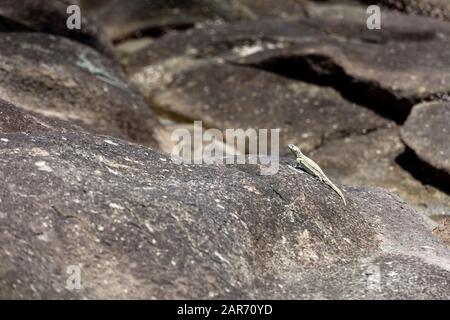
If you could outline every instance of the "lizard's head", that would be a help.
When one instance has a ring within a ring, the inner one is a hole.
[[[292,152],[295,157],[300,157],[298,156],[302,155],[302,153],[300,149],[296,146],[292,144],[289,144],[288,147],[291,152]]]

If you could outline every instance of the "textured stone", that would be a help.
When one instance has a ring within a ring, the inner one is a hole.
[[[384,13],[383,28],[382,32],[368,30],[366,24],[367,15],[363,7],[344,5],[331,5],[324,6],[312,5],[307,7],[308,15],[294,20],[266,19],[250,22],[244,22],[197,29],[182,33],[169,35],[124,59],[129,71],[133,75],[150,66],[167,63],[164,61],[182,58],[209,59],[215,58],[267,70],[284,76],[334,87],[345,95],[353,98],[387,116],[400,122],[404,121],[413,105],[418,101],[446,97],[450,89],[450,76],[446,69],[450,56],[447,44],[450,34],[449,24],[432,19],[390,12]]]
[[[438,238],[439,238],[450,247],[450,218],[448,217],[442,218],[439,224],[434,230],[434,232]]]
[[[321,31],[302,20],[298,21],[293,21],[281,19],[263,19],[255,21],[248,21],[215,25],[208,25],[183,32],[172,33],[154,41],[147,47],[128,56],[124,60],[130,73],[133,74],[150,65],[161,63],[167,60],[181,57],[186,58],[203,58],[237,56],[246,55],[266,49],[272,49],[286,46],[286,38],[307,37],[320,35]]]
[[[350,95],[352,92],[373,104],[377,101],[375,108],[382,112],[400,120],[404,119],[412,106],[418,101],[434,98],[446,97],[450,89],[450,74],[445,70],[450,58],[450,52],[447,48],[445,38],[413,42],[390,42],[383,44],[369,43],[363,44],[357,44],[353,41],[341,40],[330,38],[318,38],[298,41],[289,48],[262,51],[248,56],[239,58],[239,62],[247,65],[251,65],[292,77],[301,79],[305,78],[320,83],[334,86]]]
[[[347,101],[331,88],[325,88],[290,79],[255,69],[217,63],[199,63],[194,60],[186,61],[180,60],[156,68],[150,67],[135,75],[133,80],[154,105],[160,109],[193,122],[195,120],[203,120],[205,127],[219,129],[223,131],[228,128],[255,129],[280,129],[280,148],[287,153],[285,146],[290,143],[301,144],[307,151],[319,146],[325,141],[338,138],[350,134],[359,134],[382,127],[387,127],[391,123],[370,110]]]
[[[34,33],[2,33],[0,37],[2,44],[0,48],[0,97],[26,110],[69,121],[82,125],[92,131],[131,139],[149,145],[156,145],[154,130],[159,126],[154,114],[142,95],[138,91],[125,77],[119,65],[86,46],[77,43],[64,38]]]
[[[67,20],[69,16],[67,9],[71,4],[79,5],[79,0],[2,0],[0,3],[0,31],[9,31],[42,32],[67,37],[92,47],[109,56],[113,56],[112,46],[99,26],[83,11],[81,13],[81,29],[77,29],[71,30],[67,28]]]
[[[124,40],[129,37],[158,37],[165,33],[166,30],[175,29],[181,29],[193,27],[197,23],[213,20],[221,19],[228,20],[235,20],[248,15],[247,11],[241,9],[238,3],[233,0],[185,0],[181,1],[167,0],[154,0],[150,1],[142,0],[127,1],[115,0],[97,1],[99,0],[81,0],[83,7],[94,17],[101,23],[110,38],[116,41]]]
[[[343,188],[348,200],[347,208],[328,187],[310,176],[283,163],[277,176],[260,176],[256,166],[194,166],[173,164],[165,155],[119,140],[77,133],[53,134],[0,134],[0,178],[3,182],[0,188],[0,298],[11,298],[285,298],[404,298],[445,299],[450,296],[450,251],[432,235],[418,214],[399,199],[379,189]],[[67,266],[81,266],[81,290],[66,291]]]
[[[41,115],[26,111],[0,99],[0,133],[27,132],[44,132],[57,131],[61,132],[74,131],[79,132],[84,130],[80,127],[64,121],[44,117]]]
[[[373,5],[375,1],[370,1],[368,5],[362,6],[356,5],[356,1],[346,1],[349,3],[340,3],[333,0],[325,4],[310,2],[305,6],[306,14],[309,22],[316,26],[321,30],[325,30],[327,34],[332,35],[349,37],[363,40],[365,42],[385,43],[391,41],[405,42],[414,41],[418,41],[433,38],[442,33],[448,34],[449,32],[447,23],[423,17],[401,13],[384,8],[382,10],[381,30],[372,30],[367,28],[367,19],[369,16],[367,9],[369,5]]]
[[[281,152],[288,152],[284,145],[293,141],[315,160],[346,195],[347,207],[328,186],[302,171],[293,169],[294,158],[283,158],[277,175],[263,176],[258,165],[182,165],[173,163],[168,155],[127,140],[156,147],[155,132],[162,128],[144,98],[110,57],[102,35],[95,28],[69,33],[64,29],[66,0],[0,3],[0,29],[19,33],[0,33],[0,121],[0,298],[99,299],[103,298],[212,299],[448,299],[450,295],[450,252],[448,244],[450,193],[444,191],[448,143],[440,129],[448,129],[447,102],[417,105],[401,130],[401,125],[417,101],[445,98],[448,92],[448,23],[384,10],[381,32],[366,29],[366,7],[354,4],[306,3],[302,0],[260,1],[123,1],[107,0],[81,1],[84,18],[97,18],[117,45],[129,75],[158,109],[166,140],[171,129],[182,128],[192,132],[192,120],[204,120],[205,127],[282,128]],[[81,290],[66,288],[71,266],[81,267]],[[399,194],[400,198],[374,186],[380,186]],[[157,144],[169,152],[174,144]],[[429,153],[432,148],[442,151],[444,156]],[[419,4],[441,0],[416,0]],[[397,120],[397,125],[379,115]]]
[[[410,163],[410,159],[404,159],[405,147],[400,138],[399,128],[382,129],[359,136],[349,136],[343,139],[328,142],[312,153],[310,155],[323,169],[333,179],[352,186],[376,186],[385,188],[398,195],[419,211],[431,216],[450,215],[450,196],[438,188],[423,183],[415,178],[404,166],[405,161]]]
[[[353,45],[358,46],[363,46],[367,43],[377,43],[381,45],[390,42],[411,42],[437,40],[441,39],[444,43],[450,34],[449,24],[430,19],[388,11],[383,11],[383,32],[369,30],[366,25],[367,16],[366,7],[361,6],[338,4],[330,4],[322,5],[314,3],[305,6],[306,15],[296,18],[288,17],[283,19],[271,18],[259,19],[255,21],[245,21],[225,24],[200,26],[185,32],[171,33],[152,43],[148,48],[128,58],[131,70],[153,63],[157,60],[162,60],[181,55],[190,55],[198,57],[226,54],[235,49],[240,54],[239,48],[260,45],[259,51],[266,51],[264,49],[274,49],[278,46],[284,48],[296,43],[310,40],[317,37],[325,37],[340,38],[344,41],[357,40]],[[267,44],[268,48],[263,45]]]
[[[282,17],[284,18],[294,16],[303,16],[305,13],[305,6],[307,2],[306,0],[280,0],[276,1],[266,0],[260,0],[256,1],[250,0],[236,0],[242,8],[248,12],[250,17],[253,17],[253,19],[260,19],[266,17]]]
[[[445,176],[450,177],[450,102],[431,102],[415,106],[402,129],[402,139],[415,154],[422,160],[441,172],[444,180]]]
[[[365,3],[374,4],[380,4],[386,7],[398,10],[403,12],[423,15],[448,21],[450,21],[450,3],[446,0],[383,0],[379,1],[367,0],[359,0]]]

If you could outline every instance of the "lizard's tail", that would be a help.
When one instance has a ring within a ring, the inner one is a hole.
[[[326,179],[329,186],[341,197],[343,201],[345,206],[347,205],[346,202],[346,200],[343,194],[339,188],[335,185],[327,178],[328,179]]]

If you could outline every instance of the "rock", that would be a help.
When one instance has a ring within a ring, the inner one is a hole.
[[[446,218],[441,219],[440,223],[434,230],[435,235],[450,247],[450,218],[448,217],[444,217]]]
[[[291,78],[333,87],[353,101],[363,104],[392,119],[401,122],[405,120],[412,106],[418,101],[444,97],[450,90],[450,79],[445,67],[450,57],[447,45],[450,34],[447,23],[421,17],[388,12],[384,13],[383,32],[378,33],[367,29],[366,22],[367,15],[363,7],[355,6],[315,6],[307,6],[309,18],[301,18],[294,20],[270,19],[216,26],[211,28],[201,28],[178,34],[168,35],[126,58],[124,62],[132,75],[152,65],[161,64],[168,60],[183,58],[208,59],[215,58],[276,73]]]
[[[280,127],[282,131],[281,145],[292,142],[301,145],[307,151],[313,151],[314,159],[337,179],[354,186],[381,186],[397,193],[416,208],[430,216],[449,214],[450,202],[448,194],[438,185],[430,185],[420,177],[407,165],[410,157],[399,137],[398,128],[390,128],[392,124],[374,114],[369,109],[401,123],[405,120],[416,100],[441,97],[449,90],[445,68],[447,51],[445,41],[450,36],[448,24],[430,19],[383,10],[383,33],[366,29],[366,7],[350,5],[322,5],[312,4],[306,6],[307,16],[296,19],[263,19],[196,29],[168,35],[151,43],[148,47],[127,57],[127,66],[133,80],[158,108],[191,122],[195,119],[203,119],[208,126],[221,128],[234,127]],[[314,91],[320,103],[336,114],[345,109],[337,118],[330,113],[323,114],[310,103],[301,103],[303,95],[310,96]],[[357,107],[354,112],[369,115],[365,120],[347,121],[355,118],[347,107],[335,107],[343,105]],[[437,57],[418,65],[419,53]],[[311,116],[310,122],[297,110],[303,110]],[[328,87],[336,88],[345,99]],[[290,93],[292,88],[297,88],[295,95]],[[441,47],[435,50],[424,46]],[[257,96],[252,96],[251,92],[258,92]]]
[[[450,251],[429,232],[419,215],[398,198],[378,189],[343,188],[348,200],[347,208],[328,187],[312,177],[283,163],[277,175],[260,177],[258,167],[249,165],[237,166],[176,165],[166,155],[124,141],[81,133],[46,133],[33,135],[17,134],[0,135],[9,142],[0,143],[0,221],[0,298],[176,298],[194,299],[217,298],[233,299],[308,298],[387,298],[447,299],[450,294]],[[66,288],[69,266],[80,266],[81,289],[71,291]]]
[[[254,1],[250,0],[238,0],[239,5],[251,14],[248,14],[255,19],[257,18],[259,19],[269,17],[283,17],[283,18],[295,16],[303,16],[305,13],[305,6],[308,1],[302,0],[281,0],[277,1],[265,0]]]
[[[224,132],[227,128],[254,129],[280,129],[280,147],[284,152],[288,152],[285,146],[290,143],[301,144],[307,151],[319,146],[325,141],[351,134],[361,133],[390,125],[389,121],[382,118],[370,110],[347,101],[331,88],[325,88],[286,78],[259,70],[222,63],[204,63],[193,60],[171,60],[167,65],[147,68],[133,76],[133,80],[153,104],[163,111],[184,118],[187,123],[202,119],[205,127],[218,129]]]
[[[412,106],[418,101],[446,97],[450,89],[450,76],[445,70],[445,66],[450,57],[450,51],[446,50],[447,35],[443,35],[420,41],[403,42],[395,41],[384,43],[363,43],[348,39],[337,39],[330,37],[310,39],[297,39],[295,44],[287,48],[260,51],[254,54],[239,58],[237,62],[277,73],[286,76],[335,87],[346,96],[351,96],[381,113],[400,122],[404,121]],[[426,51],[426,60],[422,58]]]
[[[343,38],[348,41],[355,39],[354,46],[363,46],[367,43],[377,43],[381,45],[390,42],[416,42],[440,39],[444,42],[450,35],[448,24],[430,19],[387,11],[383,11],[383,32],[376,32],[367,28],[366,23],[367,16],[366,7],[351,5],[329,5],[307,4],[307,17],[277,19],[273,18],[260,19],[256,21],[247,21],[224,24],[203,26],[183,32],[171,33],[153,42],[145,49],[129,57],[129,66],[132,73],[144,66],[163,60],[179,56],[209,57],[214,56],[226,56],[234,51],[239,58],[242,54],[241,47],[254,47],[255,52],[271,51],[275,49],[289,48],[297,42],[307,42],[313,38],[318,38],[322,41],[329,41],[321,37]],[[252,52],[248,51],[244,56],[248,56]]]
[[[159,37],[169,30],[182,30],[186,28],[192,28],[195,24],[211,20],[223,19],[224,20],[235,20],[246,16],[247,12],[239,7],[238,1],[230,0],[186,0],[180,1],[154,0],[150,1],[142,0],[129,1],[113,0],[100,1],[85,0],[81,0],[83,6],[104,28],[110,38],[115,41],[123,41],[129,38],[138,37]]]
[[[416,163],[425,167],[425,174],[431,180],[443,186],[450,190],[450,102],[433,102],[420,104],[415,106],[403,127],[401,132],[403,140],[415,156],[419,158],[421,163]]]
[[[171,154],[180,147],[183,142],[191,143],[189,141],[180,141],[181,138],[176,133],[188,132],[192,138],[196,133],[196,129],[202,128],[204,133],[208,129],[200,125],[198,121],[189,123],[173,121],[173,118],[165,118],[163,114],[160,120],[162,125],[160,130],[158,130],[159,145],[157,150]],[[238,155],[241,156],[245,154],[245,152],[239,151],[236,145],[226,144],[226,135],[223,140],[219,139],[198,141],[198,143],[192,143],[190,145],[184,144],[185,149],[191,150],[184,157],[190,160],[203,159],[203,150],[213,149],[217,150],[225,156],[234,157]]]
[[[1,99],[0,100],[0,133],[27,132],[45,132],[56,131],[61,132],[74,131],[78,132],[83,131],[81,127],[75,125],[67,122],[51,118],[47,118],[35,113],[25,111]]]
[[[67,28],[67,19],[71,16],[67,13],[67,9],[71,4],[79,5],[79,0],[23,0],[19,1],[11,0],[2,0],[0,4],[0,31],[22,31],[31,32],[29,31],[42,32],[62,36],[78,41],[95,49],[111,57],[113,56],[112,46],[110,42],[102,31],[84,11],[81,12],[81,29],[77,29],[71,30]]]
[[[305,7],[308,19],[315,26],[319,26],[321,30],[325,30],[328,35],[336,35],[360,39],[366,42],[383,43],[395,41],[402,42],[419,41],[439,37],[441,33],[448,35],[449,32],[447,23],[428,18],[405,14],[383,8],[382,11],[381,31],[368,29],[367,26],[367,19],[369,16],[367,9],[369,5],[373,5],[375,1],[369,0],[368,5],[363,6],[356,5],[355,2],[345,3],[335,3],[339,1],[334,1],[325,4],[309,2]]]
[[[47,116],[73,122],[95,132],[126,138],[142,143],[153,146],[157,144],[154,135],[154,131],[158,126],[158,121],[145,99],[138,91],[126,78],[118,64],[95,51],[90,48],[64,38],[35,33],[2,33],[0,37],[2,44],[0,48],[0,97],[22,108]]]
[[[314,151],[310,155],[333,180],[340,181],[346,185],[359,186],[378,186],[397,194],[411,205],[428,216],[433,217],[444,215],[450,215],[450,196],[440,189],[417,180],[404,164],[410,162],[405,157],[405,147],[400,138],[400,131],[398,127],[381,129],[362,135],[354,135],[326,143]]]
[[[280,19],[263,19],[258,21],[221,24],[214,26],[205,26],[183,32],[172,33],[154,41],[148,46],[143,49],[125,57],[124,61],[130,73],[133,74],[150,65],[163,62],[163,61],[180,57],[187,58],[200,58],[204,59],[215,57],[241,56],[267,49],[286,46],[281,37],[296,37],[300,35],[309,36],[318,35],[316,29],[307,24],[300,21],[287,21]]]
[[[362,0],[363,3],[373,4],[377,3],[389,8],[395,9],[403,12],[423,15],[448,21],[450,21],[450,3],[446,0],[384,0],[378,1],[366,0]]]

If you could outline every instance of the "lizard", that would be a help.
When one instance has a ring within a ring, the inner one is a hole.
[[[346,201],[344,196],[342,192],[325,174],[319,166],[315,162],[304,155],[298,147],[292,144],[288,145],[289,150],[293,153],[296,158],[297,164],[295,168],[300,169],[313,176],[318,178],[322,182],[323,182],[333,189],[342,199],[346,206]]]

